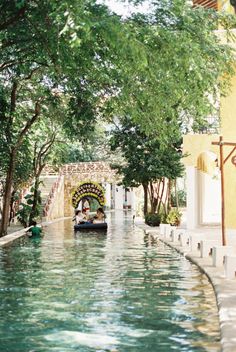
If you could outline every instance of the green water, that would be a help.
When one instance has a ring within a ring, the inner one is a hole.
[[[50,226],[45,229],[45,237],[41,240],[26,240],[19,244],[0,250],[0,352],[73,351],[149,352],[190,351],[220,351],[218,322],[216,305],[212,288],[205,276],[180,255],[161,243],[150,243],[141,230],[133,227],[131,217],[120,212],[111,216],[108,234],[74,234],[71,221],[59,222]]]

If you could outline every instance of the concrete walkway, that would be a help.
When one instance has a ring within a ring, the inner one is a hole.
[[[200,250],[196,250],[192,251],[190,245],[181,246],[179,242],[174,242],[163,235],[160,235],[160,228],[154,228],[144,224],[143,220],[138,220],[135,224],[140,228],[141,228],[152,237],[156,238],[170,246],[179,252],[196,265],[207,275],[214,289],[219,313],[219,318],[221,333],[222,352],[236,352],[236,278],[232,279],[227,279],[225,275],[225,270],[223,265],[218,267],[213,266],[212,256],[202,257],[201,256]],[[221,245],[221,229],[218,227],[203,227],[195,230],[187,231],[187,233],[193,236],[197,236],[204,233],[204,237],[208,240],[217,240]],[[227,235],[227,245],[230,245],[236,248],[236,235]]]

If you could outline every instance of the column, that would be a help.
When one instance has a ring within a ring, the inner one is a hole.
[[[105,192],[105,196],[106,202],[105,206],[106,204],[106,209],[110,209],[111,207],[111,185],[110,183],[106,183],[104,184]]]
[[[124,190],[122,186],[115,185],[115,193],[114,191],[115,199],[115,209],[122,209],[123,211],[123,194]]]
[[[131,210],[135,211],[136,209],[136,202],[135,193],[133,188],[131,188],[130,195]]]

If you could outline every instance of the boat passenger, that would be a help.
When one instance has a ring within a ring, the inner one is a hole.
[[[75,224],[77,224],[84,223],[86,220],[86,216],[80,211],[82,210],[77,210],[74,218],[72,219],[75,220]]]
[[[95,216],[93,220],[94,225],[95,224],[100,223],[104,223],[105,221],[105,214],[102,208],[98,208]]]
[[[84,221],[88,221],[89,219],[89,213],[87,209],[85,208],[83,208],[82,212],[84,220]]]

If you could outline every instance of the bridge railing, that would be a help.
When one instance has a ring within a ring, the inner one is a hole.
[[[47,198],[43,211],[43,216],[47,218],[49,218],[51,214],[52,210],[54,206],[55,200],[57,195],[61,190],[61,188],[64,183],[64,177],[63,175],[59,175],[58,179],[53,183],[51,190]]]

